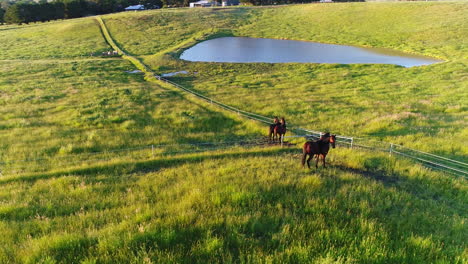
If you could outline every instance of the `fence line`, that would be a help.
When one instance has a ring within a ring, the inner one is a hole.
[[[140,151],[145,150],[151,150],[143,156],[150,157],[155,157],[155,150],[161,151],[167,150],[161,153],[157,153],[158,156],[182,153],[195,153],[213,150],[218,150],[230,148],[234,145],[244,147],[261,146],[265,146],[265,138],[256,138],[247,140],[236,140],[216,142],[207,142],[180,144],[164,144],[140,146],[129,148],[109,150],[98,152],[79,154],[74,154],[58,157],[19,160],[0,163],[10,170],[25,169],[25,166],[8,166],[13,164],[17,165],[22,163],[28,166],[30,162],[47,161],[54,161],[61,160],[64,162],[59,162],[60,165],[66,165],[104,161],[108,161],[122,156],[109,156],[103,159],[88,160],[87,158],[124,152]],[[467,169],[468,164],[462,162],[441,157],[443,161],[454,162],[462,167],[456,167],[429,158],[439,158],[440,156],[415,150],[385,142],[377,142],[386,144],[388,147],[378,147],[354,143],[352,138],[344,137],[349,141],[343,140],[337,140],[338,145],[343,145],[352,148],[359,148],[371,150],[377,150],[382,152],[386,152],[392,155],[394,154],[415,160],[432,169],[441,170],[459,176],[468,177]],[[300,138],[313,139],[318,138],[319,134],[308,134],[289,136],[284,138]],[[164,148],[170,148],[173,147],[202,147],[195,149],[181,149],[169,151]],[[413,154],[404,152],[405,150],[414,151],[421,154],[421,156],[417,156]],[[77,161],[66,161],[67,158],[73,158],[75,157],[82,157]],[[427,153],[427,157],[423,156]],[[399,146],[403,149],[398,149]]]
[[[433,162],[428,160],[416,157],[400,152],[396,151],[392,151],[392,153],[394,153],[407,157],[421,161],[421,162],[431,164],[432,166],[436,166],[440,167],[456,172],[463,174],[468,177],[468,173],[465,171],[457,169],[452,167],[446,166],[442,164]]]
[[[127,148],[106,150],[97,152],[82,153],[76,154],[71,154],[59,156],[30,159],[18,160],[13,160],[0,162],[0,164],[6,165],[10,164],[19,163],[28,163],[36,161],[41,161],[55,159],[63,159],[76,157],[81,156],[93,156],[103,154],[116,153],[120,152],[140,150],[149,149],[153,150],[174,147],[187,147],[206,146],[215,145],[213,146],[230,144],[237,146],[243,145],[242,146],[250,145],[255,143],[262,142],[263,138],[254,138],[254,139],[230,141],[210,142],[189,143],[181,144],[154,144],[150,145],[138,146]],[[301,137],[305,137],[303,136],[289,136],[285,138]],[[264,145],[263,143],[256,145]]]
[[[35,172],[46,171],[48,170],[47,166],[52,164],[44,162],[58,161],[57,162],[56,166],[70,165],[91,163],[103,161],[108,161],[125,157],[127,155],[113,155],[111,154],[126,152],[134,159],[155,157],[155,153],[158,156],[166,156],[184,153],[185,154],[190,154],[211,151],[232,149],[232,147],[254,147],[265,146],[264,138],[258,138],[260,139],[216,142],[206,142],[191,144],[178,144],[156,145],[151,145],[107,151],[91,153],[71,155],[60,157],[55,157],[31,160],[26,160],[18,162],[4,163],[4,168],[3,172],[7,171],[17,173],[16,169],[22,172]],[[31,165],[31,161],[41,161],[39,170]],[[67,161],[66,158],[72,158],[75,157],[79,157],[82,159]],[[184,146],[187,148],[165,149],[165,147],[179,147]],[[188,148],[186,147],[201,146],[203,148]],[[138,154],[131,154],[137,151],[145,151]],[[0,168],[0,176],[2,175],[2,171]],[[154,150],[163,151],[158,153]],[[17,166],[9,166],[11,165],[19,165]],[[88,158],[95,158],[93,159],[86,159]],[[97,155],[102,154],[102,156]]]
[[[341,135],[337,135],[337,143],[349,145],[351,148],[356,147],[384,152],[388,152],[391,154],[395,154],[415,160],[425,165],[430,164],[432,169],[437,169],[459,175],[459,176],[468,177],[468,164],[463,162],[432,154],[417,150],[412,149],[391,143],[383,142],[378,142],[378,144],[388,145],[384,148],[371,146],[364,144],[359,144],[355,143],[355,138]],[[265,123],[270,124],[271,118],[238,109],[234,107],[226,105],[211,98],[173,82],[160,76],[155,76],[160,80],[173,85],[199,98],[216,105],[224,109],[234,112],[247,118]],[[306,138],[319,138],[323,133],[321,132],[293,126],[289,129],[297,132],[299,131],[307,133]],[[396,151],[395,148],[403,148],[410,152],[415,152],[417,155],[413,155],[400,151]],[[438,160],[438,162],[429,160],[426,156]],[[458,168],[450,164],[455,164],[456,166],[460,166],[463,168]],[[445,165],[443,162],[450,163]],[[303,135],[297,137],[305,137]]]
[[[387,152],[391,154],[397,154],[420,162],[425,165],[429,164],[437,169],[452,173],[455,172],[459,175],[464,177],[468,177],[468,164],[458,161],[412,149],[390,143],[380,142],[381,145],[389,145],[388,149],[361,144],[356,144],[353,137],[337,135],[337,143],[349,145],[351,148],[356,147]],[[218,106],[224,109],[238,114],[250,119],[269,124],[271,119],[271,118],[239,109],[222,103],[195,91],[189,89],[167,79],[153,73],[148,67],[135,57],[128,55],[124,52],[116,45],[101,18],[98,15],[97,20],[101,26],[102,32],[104,36],[113,49],[117,50],[124,58],[129,60],[138,68],[142,69],[146,74],[150,74],[161,81],[168,83],[174,86],[210,103]],[[316,138],[321,136],[322,132],[291,126],[289,129],[296,132],[301,131],[306,133],[305,138]],[[400,148],[398,147],[404,148],[410,152],[417,153],[412,155],[406,152],[398,151],[393,148]],[[128,151],[128,149],[122,150],[115,150],[100,152],[103,153],[110,153],[124,151]],[[446,164],[442,164],[441,161],[442,161],[460,166],[462,168],[457,168]],[[142,148],[151,148],[151,151],[154,156],[154,145]],[[440,161],[437,162],[433,161],[429,159],[432,158]],[[89,154],[93,156],[98,154]],[[32,160],[27,160],[25,162],[29,162]]]

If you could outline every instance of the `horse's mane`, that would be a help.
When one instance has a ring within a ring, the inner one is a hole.
[[[328,132],[323,135],[321,135],[319,139],[315,141],[317,142],[324,143],[329,143],[325,141],[325,139],[330,137],[330,133]]]

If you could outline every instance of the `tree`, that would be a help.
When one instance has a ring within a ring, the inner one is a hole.
[[[4,23],[4,19],[5,9],[4,11],[1,7],[0,9],[0,24],[3,24]]]
[[[19,24],[21,24],[25,22],[24,16],[23,16],[21,8],[21,4],[16,4],[9,7],[4,16],[5,23],[6,22],[12,24],[14,23]]]
[[[61,2],[52,2],[51,5],[52,11],[52,15],[51,19],[54,20],[58,19],[62,19],[66,16],[64,15],[65,11],[65,8],[63,3]]]
[[[83,16],[85,14],[86,6],[86,2],[82,0],[69,0],[63,2],[64,6],[64,12],[65,18],[75,18]]]
[[[152,9],[156,7],[162,8],[161,7],[163,6],[163,2],[160,0],[140,0],[139,3],[140,4],[144,5],[146,9]]]
[[[3,0],[0,4],[0,8],[6,11],[12,4],[9,0]]]

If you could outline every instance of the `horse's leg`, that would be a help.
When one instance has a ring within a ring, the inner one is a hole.
[[[309,158],[307,159],[307,163],[309,170],[310,168],[310,163],[309,163],[312,158],[313,158],[313,154],[309,154]]]
[[[323,154],[323,167],[326,168],[326,161],[325,163],[326,154]]]
[[[306,161],[307,153],[304,151],[303,150],[303,154],[301,162],[301,163],[304,168]],[[308,165],[309,167],[309,164]]]
[[[318,168],[318,165],[320,154],[316,154],[316,168]]]

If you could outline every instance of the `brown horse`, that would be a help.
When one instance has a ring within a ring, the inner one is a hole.
[[[269,136],[270,142],[276,142],[276,140],[281,141],[281,138],[285,135],[286,131],[286,122],[284,117],[281,117],[281,119],[279,121],[277,117],[275,117],[274,122],[274,124],[271,124],[269,128]]]
[[[333,148],[335,148],[336,136],[334,135],[330,135],[330,133],[325,133],[327,134],[322,135],[320,139],[319,140],[311,141],[306,142],[303,147],[303,150],[302,165],[305,166],[307,155],[309,155],[309,157],[307,161],[308,168],[310,168],[310,164],[309,163],[315,154],[316,156],[316,168],[318,168],[318,164],[319,158],[321,155],[323,158],[323,167],[326,167],[325,162],[326,155],[327,155],[331,144]]]
[[[270,142],[274,141],[275,139],[275,131],[276,127],[280,124],[279,119],[278,117],[275,117],[273,121],[273,125],[272,123],[269,127],[269,134],[268,132]]]
[[[283,139],[287,129],[286,128],[286,122],[284,117],[281,117],[280,122],[275,128],[274,131],[274,138],[278,138],[278,141],[282,142],[280,141]]]

